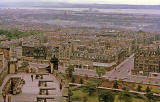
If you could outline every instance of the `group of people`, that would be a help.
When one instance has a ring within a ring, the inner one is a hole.
[[[12,102],[11,101],[11,94],[10,93],[6,94],[5,92],[2,92],[2,95],[4,102],[7,102],[6,100],[8,96],[8,102]]]

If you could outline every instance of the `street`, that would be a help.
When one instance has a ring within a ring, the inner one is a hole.
[[[115,80],[124,79],[128,78],[129,75],[131,75],[131,69],[134,68],[134,55],[131,55],[130,57],[125,60],[115,68],[109,72],[106,73],[103,77],[107,78],[111,80]]]
[[[131,70],[134,66],[134,55],[132,55],[129,57],[120,64],[115,68],[112,70],[108,72],[106,72],[106,74],[102,77],[112,80],[118,79],[116,80],[121,79],[127,78],[130,74],[131,76]],[[88,75],[90,77],[95,77],[99,76],[97,75],[95,70],[80,69],[77,69],[76,67],[74,74],[75,75],[82,75],[80,76]]]
[[[106,79],[108,79],[112,81],[113,80],[122,80],[128,82],[132,82],[145,84],[160,85],[160,79],[156,78],[153,78],[145,76],[131,75],[131,69],[135,68],[134,67],[134,54],[133,54],[117,66],[112,70],[108,72],[105,72],[107,73],[103,76],[102,77]],[[90,77],[97,77],[96,71],[94,70],[79,69],[75,69],[74,75],[78,75],[83,76],[88,75]]]

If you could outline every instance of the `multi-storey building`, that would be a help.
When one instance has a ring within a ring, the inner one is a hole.
[[[9,49],[5,48],[6,49],[2,48],[4,49],[0,48],[0,80],[1,78],[0,83],[0,87],[5,77],[8,73],[8,69],[9,59],[10,55],[9,57]]]
[[[153,74],[158,73],[156,74],[160,73],[160,50],[159,45],[150,45],[150,46],[143,48],[140,49],[135,53],[134,58],[135,56],[134,61],[134,69],[132,70],[132,74],[136,75],[140,75],[149,76]]]
[[[58,54],[59,59],[63,60],[68,59],[68,60],[71,59],[72,53],[73,48],[71,42],[67,42],[69,43],[64,43],[60,44],[59,49],[58,53],[59,51],[59,56]]]
[[[36,47],[22,46],[22,56],[31,57],[33,57],[37,59],[46,59],[47,57],[47,48],[44,46]]]

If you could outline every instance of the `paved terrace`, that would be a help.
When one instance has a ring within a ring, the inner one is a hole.
[[[2,91],[2,88],[5,84],[9,78],[14,77],[20,77],[24,79],[25,81],[25,83],[23,87],[22,88],[22,93],[17,95],[12,95],[12,102],[36,102],[36,96],[37,96],[39,92],[38,81],[40,80],[34,79],[33,83],[31,79],[31,74],[28,74],[22,73],[20,74],[12,75],[8,75],[5,79],[3,85],[2,83],[2,87],[0,87],[0,102],[3,102],[3,99],[1,95]],[[59,83],[54,76],[53,76],[49,74],[49,76],[44,76],[44,79],[53,80],[55,81],[51,83],[48,83],[48,87],[49,86],[56,88],[56,90],[53,90],[49,91],[50,94],[54,94],[55,98],[55,99],[56,100],[52,101],[51,100],[46,102],[50,102],[61,102],[61,98],[62,94],[59,88]]]

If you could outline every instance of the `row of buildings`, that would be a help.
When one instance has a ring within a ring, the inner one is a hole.
[[[158,41],[154,41],[153,44],[149,44],[151,45],[141,47],[135,54],[134,57],[134,69],[132,70],[132,74],[135,75],[139,75],[150,76],[154,77],[155,76],[160,76],[160,42]]]
[[[154,35],[153,35],[149,33],[142,33],[140,34],[136,32],[128,31],[113,30],[107,29],[103,29],[83,28],[64,28],[62,31],[62,29],[55,32],[51,32],[40,36],[32,36],[24,38],[16,39],[14,40],[1,42],[1,45],[10,48],[10,56],[15,57],[20,60],[22,57],[26,57],[35,59],[50,60],[53,55],[54,55],[59,59],[60,63],[61,66],[66,67],[71,64],[77,67],[78,68],[91,69],[95,69],[95,67],[100,67],[111,68],[123,61],[124,59],[133,53],[141,46],[149,44],[153,41],[154,41]]]

